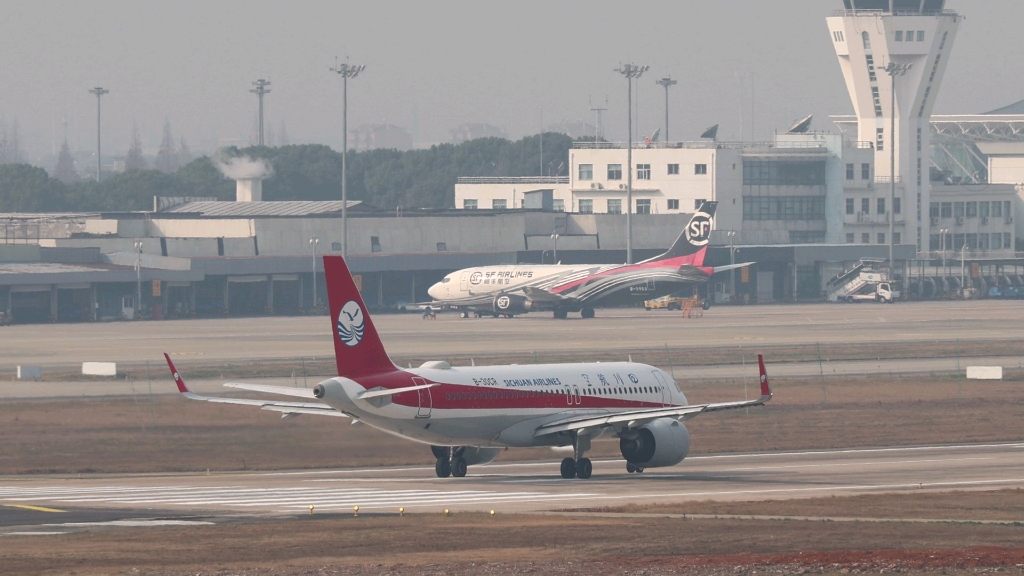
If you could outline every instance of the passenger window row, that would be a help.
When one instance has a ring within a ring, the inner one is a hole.
[[[445,393],[446,400],[459,400],[536,397],[544,395],[560,395],[564,394],[564,389],[552,390],[491,390],[457,393]],[[580,394],[591,396],[603,396],[617,394],[652,394],[661,392],[661,387],[641,387],[605,388],[593,389],[583,389]]]

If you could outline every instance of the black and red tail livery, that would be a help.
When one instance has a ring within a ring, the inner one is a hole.
[[[692,255],[704,250],[709,243],[711,231],[713,227],[715,211],[718,203],[714,201],[704,201],[696,211],[669,250],[651,260],[658,261]],[[695,260],[691,264],[695,266],[703,266],[703,253],[700,254],[699,261]]]
[[[349,270],[343,258],[339,256],[323,256],[324,267],[331,318],[331,327],[335,350],[338,376],[357,377],[398,370],[387,354]]]

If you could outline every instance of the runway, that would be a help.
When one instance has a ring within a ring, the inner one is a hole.
[[[961,302],[914,302],[891,305],[865,304],[819,304],[713,307],[701,318],[685,319],[679,313],[633,309],[599,310],[597,319],[556,320],[541,312],[511,319],[461,319],[452,313],[440,314],[437,320],[423,320],[416,314],[373,315],[389,354],[396,357],[435,358],[529,354],[534,351],[595,353],[648,349],[667,345],[674,348],[733,347],[842,343],[917,342],[991,340],[1024,340],[1024,325],[1020,321],[1022,302],[989,300]],[[334,356],[327,317],[260,317],[223,319],[0,326],[4,346],[0,348],[0,370],[11,371],[18,365],[40,365],[47,371],[56,369],[75,370],[85,361],[109,361],[139,366],[147,361],[159,365],[164,351],[206,365],[256,360],[328,358]]]
[[[582,508],[711,500],[729,501],[800,498],[880,492],[969,490],[1024,487],[1024,443],[1011,443],[694,456],[675,467],[648,470],[642,474],[627,474],[620,460],[601,460],[594,463],[594,476],[588,480],[564,480],[558,476],[558,454],[552,453],[551,461],[501,464],[471,467],[467,478],[438,479],[431,466],[368,469],[162,475],[106,475],[99,477],[5,477],[0,480],[0,506],[26,506],[59,510],[81,508],[143,511],[162,510],[172,514],[248,515],[306,515],[311,505],[315,512],[351,512],[356,505],[364,513],[396,513],[400,507],[410,512],[468,511],[535,512]],[[59,522],[61,511],[41,515],[49,522]]]

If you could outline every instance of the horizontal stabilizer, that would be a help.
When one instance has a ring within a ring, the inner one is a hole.
[[[747,262],[743,263],[740,263],[721,266],[717,266],[713,267],[714,273],[717,273],[747,267],[755,264],[755,262]]]
[[[408,392],[430,388],[436,386],[436,384],[427,384],[401,388],[393,389],[384,389],[384,388],[368,390],[357,395],[356,398],[362,400],[393,395]]]

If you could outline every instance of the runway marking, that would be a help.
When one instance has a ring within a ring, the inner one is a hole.
[[[903,460],[885,461],[865,462],[861,461],[836,463],[837,462],[823,463],[816,463],[792,465],[782,465],[751,467],[726,468],[725,471],[748,471],[782,469],[810,468],[821,467],[862,466],[881,465],[908,464],[914,463],[955,462],[979,460],[995,460],[998,458],[990,457],[972,457],[968,458],[933,459],[913,460]]]
[[[17,531],[15,532],[7,532],[0,534],[4,536],[31,536],[58,535],[65,534],[68,532],[62,531]]]
[[[28,505],[10,504],[6,504],[3,506],[10,508],[15,508],[35,511],[51,513],[63,513],[66,511],[57,509],[37,506]]]

